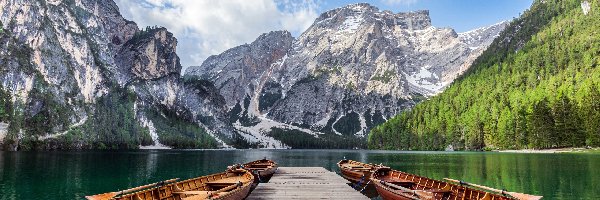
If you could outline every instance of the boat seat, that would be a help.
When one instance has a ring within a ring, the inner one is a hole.
[[[182,191],[180,192],[173,192],[173,194],[179,194],[194,195],[198,195],[207,194],[212,191]]]
[[[208,185],[231,185],[236,184],[239,182],[243,182],[243,178],[239,176],[234,176],[236,177],[230,177],[217,180],[212,181],[205,183]]]
[[[438,193],[447,193],[451,192],[450,190],[438,189],[425,189],[427,190],[423,190],[427,192]]]
[[[390,179],[386,180],[383,180],[389,183],[396,184],[414,184],[414,181],[402,179]]]
[[[257,167],[250,167],[245,169],[250,170],[265,170],[269,168]]]
[[[415,190],[415,193],[419,195],[422,199],[434,199],[437,197],[443,197],[447,195],[447,193],[449,193],[452,191],[440,189],[435,188],[437,189],[429,189],[419,190]]]
[[[247,165],[250,166],[273,166],[270,164],[249,164],[251,165]]]
[[[181,199],[184,200],[205,200],[210,198],[210,197],[214,198],[224,194],[226,193],[216,193],[211,196],[207,195],[196,195],[183,198]]]
[[[346,166],[350,166],[354,167],[355,166],[360,167],[364,167],[366,166],[362,165],[351,164]]]
[[[204,200],[209,198],[209,194],[202,194],[198,195],[195,195],[183,198],[181,199],[184,200]]]
[[[209,186],[220,185],[220,186],[225,185],[233,185],[238,183],[240,181],[223,181],[219,182],[210,182],[204,183]]]
[[[401,179],[392,179],[394,180],[386,181],[387,182],[394,185],[401,186],[407,188],[408,188],[412,187],[415,183],[413,181]]]
[[[245,167],[245,169],[252,168],[268,168],[272,166],[269,165],[253,165]]]
[[[395,185],[412,185],[415,183],[411,181],[389,181],[391,182],[387,182]]]

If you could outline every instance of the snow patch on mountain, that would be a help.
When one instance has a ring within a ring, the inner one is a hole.
[[[428,66],[424,67],[421,67],[418,72],[412,74],[402,73],[404,74],[407,81],[413,86],[420,88],[425,89],[432,93],[435,93],[445,87],[446,85],[443,84],[443,82],[438,82],[434,83],[430,80],[436,80],[440,78],[435,74],[431,72],[426,68],[430,67]],[[425,95],[431,94],[429,93],[425,93]]]
[[[5,138],[8,131],[8,127],[9,125],[8,123],[0,122],[0,145],[4,139]]]
[[[205,131],[206,129],[206,133],[215,139],[220,146],[219,148],[224,149],[236,149],[233,146],[229,145],[219,138],[212,129],[210,129],[204,125],[203,124],[199,124]]]
[[[149,132],[149,133],[154,144],[152,145],[144,146],[140,145],[139,148],[142,149],[171,149],[171,148],[165,145],[160,143],[158,133],[157,135],[156,129],[152,121],[145,118],[146,117],[141,117],[139,120],[141,125],[144,127],[148,128]]]
[[[263,117],[259,117],[260,121],[259,123],[253,126],[248,127],[242,126],[238,120],[234,125],[234,126],[247,141],[253,143],[258,143],[264,147],[261,148],[267,148],[284,149],[289,147],[281,142],[267,135],[272,129],[272,128],[276,128],[301,131],[313,135],[316,139],[320,133],[307,129],[283,123],[277,122],[267,118]]]
[[[313,125],[314,128],[318,128],[319,129],[325,127],[330,119],[331,119],[331,115],[325,115],[327,116],[318,121]]]
[[[368,128],[366,124],[366,120],[363,115],[359,115],[360,127],[361,127],[360,131],[355,134],[356,136],[360,137],[364,137],[368,134],[367,133]]]
[[[582,2],[581,3],[581,7],[584,14],[585,15],[587,15],[589,12],[591,8],[590,9],[590,5],[588,1],[584,1]]]
[[[74,124],[70,125],[68,130],[58,133],[53,134],[49,134],[44,136],[39,137],[38,139],[42,141],[48,139],[52,138],[56,138],[60,136],[66,135],[69,131],[82,125],[87,121],[88,117],[86,116],[84,116],[81,120]]]
[[[392,117],[415,104],[414,94],[432,96],[442,91],[479,56],[504,27],[505,22],[459,34],[450,28],[439,28],[432,26],[429,11],[424,10],[404,13],[394,13],[390,11],[382,11],[365,3],[349,5],[322,13],[309,28],[296,39],[287,33],[273,32],[261,36],[250,44],[240,46],[211,57],[200,66],[188,68],[187,77],[203,77],[213,82],[225,98],[230,109],[239,104],[241,113],[247,112],[249,117],[258,117],[256,125],[245,127],[236,122],[236,129],[244,134],[247,140],[259,143],[263,146],[276,147],[277,143],[265,135],[275,127],[302,131],[317,137],[321,134],[354,135],[358,137],[366,136],[369,130],[385,119]],[[360,123],[360,130],[354,129],[335,129],[336,123]],[[222,74],[218,77],[211,76],[214,70]],[[247,96],[250,100],[249,106],[245,106]]]
[[[341,27],[340,28],[340,32],[344,32],[350,34],[355,33],[356,31],[362,23],[364,21],[362,16],[358,15],[360,16],[348,16]]]
[[[464,43],[468,45],[471,50],[475,50],[479,48],[486,47],[492,42],[490,41],[499,36],[497,35],[508,25],[509,21],[502,21],[492,25],[475,29],[470,31],[464,32],[458,34],[459,39]]]

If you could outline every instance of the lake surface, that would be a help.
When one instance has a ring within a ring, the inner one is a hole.
[[[547,199],[600,199],[600,154],[532,154],[465,152],[415,152],[348,150],[146,150],[113,152],[0,152],[0,199],[82,199],[86,195],[115,191],[171,178],[180,178],[185,179],[223,171],[228,165],[260,159],[264,157],[275,160],[282,166],[318,166],[339,172],[336,163],[344,157],[364,162],[381,163],[396,169],[437,179],[447,177],[505,190],[542,195]]]

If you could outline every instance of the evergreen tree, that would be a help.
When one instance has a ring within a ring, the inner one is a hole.
[[[526,112],[523,108],[518,108],[515,113],[515,135],[516,140],[514,145],[518,148],[526,148],[528,145],[530,141],[529,140],[529,132],[530,132],[527,127],[527,123]]]
[[[586,145],[593,146],[600,146],[600,93],[595,85],[590,88],[589,94],[585,95],[581,103],[581,117],[583,122],[586,135],[587,139],[586,141]]]
[[[410,137],[413,149],[441,149],[450,144],[459,149],[477,149],[485,147],[504,148],[530,148],[575,147],[585,145],[600,146],[600,95],[597,86],[600,81],[600,34],[597,30],[600,23],[600,12],[591,12],[585,15],[581,12],[580,1],[575,0],[553,1],[536,0],[529,10],[511,23],[462,76],[458,78],[442,93],[416,105],[412,110],[403,113],[373,130],[374,137],[369,140],[369,144],[376,148],[404,148],[397,137]],[[589,6],[593,9],[600,9],[600,1],[591,1]]]
[[[585,144],[585,136],[579,125],[580,120],[578,115],[576,115],[576,110],[571,102],[565,95],[561,95],[558,100],[554,105],[554,112],[555,126],[556,136],[554,144],[559,147],[574,146],[581,146]]]
[[[552,147],[551,142],[556,140],[556,135],[554,129],[554,120],[546,99],[543,99],[533,105],[527,119],[527,123],[528,127],[531,131],[529,139],[530,142],[529,145],[530,148],[548,148]]]
[[[514,145],[511,145],[516,138],[515,137],[515,124],[514,120],[513,115],[508,107],[504,107],[504,109],[502,110],[498,119],[498,136],[495,143],[498,147],[505,148],[510,148]]]

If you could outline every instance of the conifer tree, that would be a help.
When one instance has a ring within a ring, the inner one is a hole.
[[[598,90],[597,86],[593,85],[590,89],[588,94],[583,97],[581,104],[581,116],[586,134],[587,139],[586,141],[586,145],[591,146],[600,146],[600,93]]]
[[[532,105],[531,112],[528,116],[527,121],[528,128],[531,130],[531,134],[529,136],[529,147],[534,148],[548,148],[552,147],[550,140],[551,141],[555,141],[556,135],[554,129],[554,120],[550,109],[548,106],[548,100],[544,99]]]

